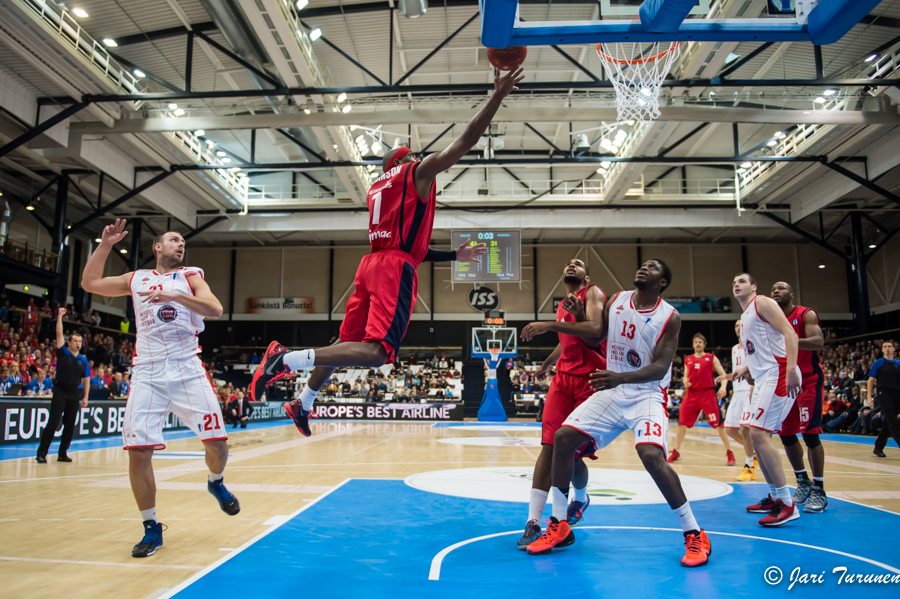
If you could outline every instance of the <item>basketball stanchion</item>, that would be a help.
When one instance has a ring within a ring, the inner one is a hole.
[[[644,52],[640,43],[617,43],[596,43],[596,50],[615,89],[618,122],[635,121],[652,121],[660,117],[659,100],[662,84],[680,53],[681,42],[653,42]]]

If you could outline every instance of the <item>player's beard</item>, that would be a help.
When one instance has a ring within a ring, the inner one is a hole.
[[[175,255],[168,255],[160,254],[159,264],[161,268],[167,269],[174,268],[180,265],[182,261]]]
[[[570,286],[579,286],[584,283],[584,279],[573,275],[574,276],[564,276],[563,281],[565,285]]]

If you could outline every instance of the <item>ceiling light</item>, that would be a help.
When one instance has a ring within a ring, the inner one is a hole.
[[[778,144],[777,140],[773,139],[774,140],[770,140],[767,144],[767,146],[772,147],[776,146]]]
[[[297,0],[296,5],[297,10],[299,11],[303,9],[308,5],[309,1],[310,0]]]
[[[206,142],[207,146],[211,148],[215,146],[216,145],[215,142],[209,139],[207,139]]]
[[[146,77],[145,73],[139,69],[134,69],[133,72],[134,76],[140,79]]]
[[[78,17],[81,18],[87,18],[89,15],[84,9],[77,7],[72,10],[73,14]]]
[[[351,104],[347,103],[342,107],[341,112],[346,113],[350,112],[352,109],[352,108]]]
[[[343,103],[347,98],[347,94],[342,92],[337,98],[337,103]]]
[[[221,158],[221,162],[224,164],[227,164],[231,162],[231,158],[225,157],[226,158]]]
[[[227,169],[232,172],[236,172],[241,170],[241,167],[230,167],[232,168]]]
[[[333,148],[336,149],[338,148],[338,145],[337,144],[333,144]]]
[[[752,167],[752,162],[747,161],[747,162],[742,163],[740,166],[743,168],[748,169]]]
[[[743,168],[739,168],[738,170],[737,168],[737,173],[742,173],[746,172],[747,169]]]
[[[875,244],[871,244],[867,247],[870,249],[876,249],[877,247],[877,245]]]
[[[723,66],[726,66],[738,59],[742,55],[731,52],[726,58]]]
[[[178,108],[174,110],[173,113],[176,116],[181,116],[185,114],[185,112],[183,109],[179,108]]]
[[[128,250],[124,248],[123,248],[119,250],[121,254],[127,254],[128,252]]]
[[[316,28],[309,32],[309,37],[311,41],[315,41],[319,39],[322,35],[322,32],[320,28]]]
[[[871,62],[877,59],[878,57],[878,55],[877,54],[873,54],[871,55],[865,59],[865,62]]]
[[[383,148],[382,144],[380,142],[376,141],[372,144],[372,150],[376,153],[380,152]]]
[[[223,157],[227,155],[226,152],[222,151],[217,151],[216,154],[219,157]]]
[[[194,135],[198,137],[203,136],[205,135],[205,131],[203,129],[199,129],[194,131]]]
[[[825,267],[824,261],[821,261],[819,265],[818,266],[819,269],[824,269]]]
[[[168,105],[168,109],[170,110],[174,110],[178,108],[178,105],[175,103],[169,103]]]
[[[101,243],[102,241],[102,239],[98,237],[93,240],[97,243]]]
[[[824,104],[826,101],[824,97],[818,97],[813,101],[816,103],[820,104]]]
[[[304,108],[303,112],[308,115],[311,114],[311,110],[308,108]]]
[[[780,132],[776,134],[776,136],[778,139],[782,139],[786,137],[788,135],[784,132]]]
[[[829,90],[825,90],[824,95],[827,96],[831,96],[837,94],[838,90],[834,89],[827,89]]]
[[[713,91],[710,91],[709,94],[709,96],[713,97],[714,96],[717,94]]]
[[[117,47],[118,44],[113,39],[109,38],[105,38],[101,41],[108,47]]]
[[[35,208],[32,203],[28,202],[30,203],[26,206],[26,210],[31,211],[35,210]]]

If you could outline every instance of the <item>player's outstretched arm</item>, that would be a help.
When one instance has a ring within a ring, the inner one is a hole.
[[[798,339],[798,349],[802,350],[817,351],[821,351],[824,347],[824,335],[820,327],[818,315],[812,310],[808,310],[804,316],[804,321],[805,339]]]
[[[65,307],[60,307],[57,321],[56,326],[56,348],[60,349],[64,346],[66,342],[64,333],[63,328],[63,319],[67,311]]]
[[[484,256],[487,252],[485,243],[471,243],[471,239],[467,239],[455,250],[442,250],[429,247],[423,260],[425,262],[449,262],[453,261],[466,262],[474,262],[481,263],[479,256]]]
[[[425,198],[430,190],[432,183],[439,173],[446,171],[457,163],[461,159],[474,147],[489,125],[504,99],[508,94],[517,89],[516,84],[525,78],[521,67],[501,77],[499,71],[495,71],[494,92],[483,107],[468,123],[463,134],[441,152],[434,153],[424,158],[415,171],[416,187],[420,197]]]
[[[586,302],[584,307],[585,317],[583,321],[573,323],[550,321],[530,323],[523,329],[522,336],[523,340],[530,341],[532,337],[550,331],[575,336],[596,344],[600,343],[604,331],[605,297],[597,287],[591,287],[586,294]]]
[[[209,286],[201,276],[192,274],[190,282],[193,291],[193,295],[156,289],[151,291],[139,291],[138,295],[147,303],[158,303],[177,302],[192,312],[205,318],[218,319],[223,315],[223,306],[211,291]]]
[[[115,223],[104,228],[101,237],[101,242],[91,255],[84,268],[82,277],[81,286],[86,291],[94,294],[111,297],[130,295],[129,285],[131,276],[131,272],[113,277],[103,277],[104,265],[112,247],[128,234],[124,229],[127,221],[117,219]]]
[[[651,363],[637,371],[629,372],[596,371],[591,374],[590,386],[595,390],[611,389],[623,384],[638,384],[662,380],[668,370],[671,366],[677,349],[677,345],[681,324],[680,315],[675,311],[655,349]]]
[[[786,355],[786,384],[789,397],[796,397],[799,392],[801,381],[795,370],[797,365],[798,349],[798,336],[791,326],[780,307],[774,300],[766,297],[759,297],[756,301],[756,308],[759,316],[769,323],[784,336]]]

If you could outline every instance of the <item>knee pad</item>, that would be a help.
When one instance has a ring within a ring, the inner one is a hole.
[[[822,444],[818,434],[803,433],[803,439],[806,446],[810,449],[817,447]]]
[[[798,439],[796,435],[791,435],[785,436],[779,435],[784,447],[789,447],[794,445],[798,443]]]

